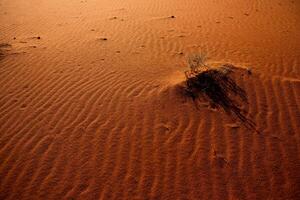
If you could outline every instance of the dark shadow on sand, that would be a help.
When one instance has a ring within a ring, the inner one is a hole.
[[[227,113],[236,117],[244,125],[248,128],[257,132],[255,123],[250,119],[246,117],[247,113],[240,108],[239,104],[248,104],[248,101],[246,93],[230,76],[234,71],[229,68],[220,68],[218,69],[210,69],[199,72],[195,72],[186,74],[186,94],[192,98],[196,104],[202,100],[208,101],[213,108],[221,108]]]

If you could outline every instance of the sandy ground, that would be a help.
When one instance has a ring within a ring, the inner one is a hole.
[[[171,199],[299,199],[300,193],[300,41],[300,2],[296,0],[230,0],[75,0],[0,0],[0,199],[129,199]],[[247,94],[248,103],[240,103],[244,116],[255,124],[255,128],[249,128],[233,114],[227,113],[221,108],[212,108],[209,102],[203,101],[197,103],[182,93],[181,88],[185,79],[183,71],[187,70],[186,58],[196,52],[206,52],[210,63],[230,63],[242,69],[251,69],[251,74],[236,74],[233,79]]]

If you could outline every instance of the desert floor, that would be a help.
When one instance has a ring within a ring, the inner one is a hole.
[[[292,0],[147,0],[0,0],[0,199],[92,199],[110,200],[115,199],[141,200],[210,199],[300,199],[300,5],[300,1]],[[237,107],[243,110],[242,115],[249,121],[242,121],[233,113],[227,112],[221,107],[214,107],[206,98],[195,101],[183,92],[185,78],[184,73],[188,68],[186,60],[190,55],[204,51],[210,58],[208,62],[212,65],[230,63],[240,70],[232,76],[234,80],[246,93],[247,102],[237,101]]]

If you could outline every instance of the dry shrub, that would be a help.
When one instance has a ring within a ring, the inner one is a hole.
[[[236,67],[230,64],[225,64],[217,67],[213,67],[207,64],[208,57],[204,54],[197,54],[189,57],[188,59],[188,63],[190,70],[185,72],[186,80],[186,93],[196,101],[205,99],[204,100],[208,101],[213,108],[222,108],[227,114],[232,114],[245,124],[248,128],[255,129],[255,124],[250,120],[246,117],[246,113],[240,108],[239,103],[248,104],[247,96],[245,91],[236,83],[232,77],[233,73],[235,73]]]

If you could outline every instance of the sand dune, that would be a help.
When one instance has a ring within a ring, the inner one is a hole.
[[[300,34],[300,5],[298,1],[284,0],[229,1],[219,0],[214,1],[202,0],[181,1],[177,0],[149,1],[127,0],[122,1],[94,0],[60,0],[46,1],[30,0],[26,1],[2,0],[0,6],[0,199],[200,199],[298,199],[300,195],[299,156],[300,134]],[[221,108],[212,108],[207,100],[196,103],[182,92],[188,56],[198,52],[207,52],[211,64],[230,63],[242,70],[249,69],[251,74],[236,73],[233,78],[246,93],[248,103],[239,102],[237,106],[243,110],[243,115],[255,124],[255,129],[249,128],[235,116],[227,113]]]

